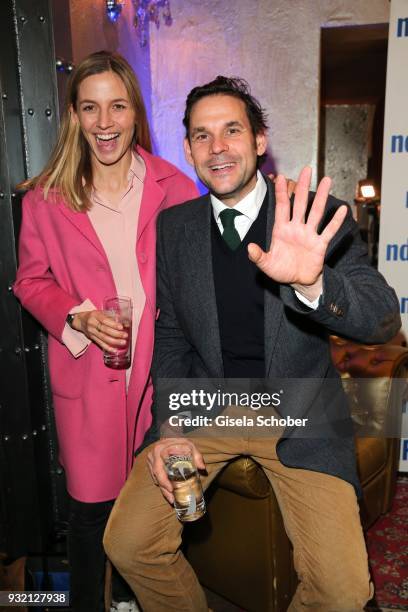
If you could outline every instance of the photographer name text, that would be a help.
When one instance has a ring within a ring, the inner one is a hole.
[[[258,414],[255,418],[250,416],[245,415],[237,418],[226,415],[219,415],[215,417],[203,416],[185,416],[180,414],[171,416],[168,421],[171,427],[213,427],[214,425],[220,427],[305,427],[309,418],[300,418],[284,417],[266,416]]]

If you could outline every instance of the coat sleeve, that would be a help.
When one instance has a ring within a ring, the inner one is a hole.
[[[401,325],[398,300],[394,291],[387,283],[382,275],[369,263],[366,246],[360,236],[359,229],[349,209],[347,216],[340,229],[329,245],[323,271],[323,291],[317,310],[310,310],[297,299],[292,288],[288,286],[281,286],[280,294],[285,306],[300,313],[326,327],[329,332],[350,338],[355,341],[365,343],[385,343],[397,333]],[[330,197],[328,216],[342,203]]]
[[[19,240],[19,263],[16,280],[13,286],[14,293],[21,303],[43,326],[46,330],[60,341],[68,313],[79,301],[58,286],[51,269],[46,247],[38,229],[35,214],[36,203],[38,196],[36,192],[30,192],[23,198],[23,206],[22,221]]]

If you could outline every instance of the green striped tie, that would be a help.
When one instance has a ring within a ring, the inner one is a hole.
[[[242,213],[231,208],[227,208],[220,212],[219,217],[223,226],[223,231],[222,236],[228,246],[232,250],[236,250],[241,243],[241,239],[238,232],[235,227],[234,221],[235,217],[242,214]]]

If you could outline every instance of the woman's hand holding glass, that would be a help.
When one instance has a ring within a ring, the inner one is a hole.
[[[81,332],[93,342],[99,346],[102,350],[114,353],[120,348],[126,345],[128,334],[124,329],[123,325],[111,317],[107,316],[104,311],[96,310],[82,312],[76,313],[73,319],[72,324],[73,329]]]

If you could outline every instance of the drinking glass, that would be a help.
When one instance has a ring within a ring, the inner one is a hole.
[[[123,325],[123,328],[128,334],[125,345],[116,348],[115,353],[104,351],[103,354],[104,364],[113,369],[125,369],[129,368],[131,363],[132,327],[132,302],[131,298],[123,296],[112,296],[104,299],[103,308],[105,314]]]
[[[191,522],[200,518],[206,511],[205,501],[200,476],[194,463],[193,458],[189,455],[177,455],[173,454],[164,458],[165,466],[169,479],[173,485],[174,505],[177,517],[182,522]]]

